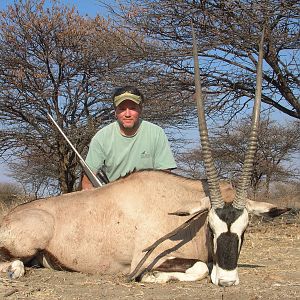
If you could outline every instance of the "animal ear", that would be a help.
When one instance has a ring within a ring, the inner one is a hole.
[[[246,203],[246,207],[249,213],[260,216],[264,216],[268,217],[273,218],[282,214],[290,210],[290,208],[279,208],[276,206],[272,204],[265,202],[260,202],[254,201],[247,199]]]
[[[210,209],[210,202],[209,197],[204,197],[198,201],[190,202],[181,207],[177,210],[174,212],[168,213],[169,215],[186,216],[193,215]]]

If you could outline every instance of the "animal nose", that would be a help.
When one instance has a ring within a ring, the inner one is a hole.
[[[219,286],[225,287],[229,287],[235,284],[237,282],[234,280],[229,281],[220,279],[219,282]]]

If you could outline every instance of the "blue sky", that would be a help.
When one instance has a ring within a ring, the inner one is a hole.
[[[61,2],[71,6],[73,6],[77,7],[79,12],[83,15],[87,14],[91,16],[95,16],[97,14],[106,16],[106,13],[105,9],[101,5],[100,1],[96,0],[73,0],[75,1],[67,0],[63,1],[61,0]],[[6,8],[8,4],[9,5],[15,2],[12,0],[0,0],[0,8],[1,10]],[[102,1],[108,3],[112,3],[115,1]],[[49,2],[51,1],[45,1],[47,2],[45,3]]]
[[[60,1],[63,3],[68,5],[77,7],[78,10],[81,15],[88,15],[92,17],[97,15],[98,14],[107,17],[107,12],[103,7],[99,1],[95,0],[76,0],[74,1],[68,0],[64,1]],[[3,182],[10,182],[13,180],[7,176],[8,171],[6,168],[5,164],[1,160],[0,163],[0,183]],[[8,5],[14,3],[14,1],[10,0],[0,0],[0,10],[5,10]],[[114,3],[114,1],[104,1],[107,3]],[[49,2],[51,1],[47,1],[45,2]]]

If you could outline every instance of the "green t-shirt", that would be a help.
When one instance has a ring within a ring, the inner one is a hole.
[[[88,153],[86,158],[86,162],[93,172],[97,172],[101,168],[105,171],[110,181],[113,181],[133,170],[150,169],[172,169],[177,167],[174,159],[166,136],[162,128],[149,122],[142,120],[139,128],[137,132],[134,136],[130,137],[123,136],[120,132],[119,125],[116,121],[112,123],[97,132],[91,141]]]

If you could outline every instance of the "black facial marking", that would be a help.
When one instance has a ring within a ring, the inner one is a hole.
[[[217,239],[217,248],[215,253],[214,260],[222,269],[229,270],[234,270],[237,266],[238,259],[239,255],[239,236],[235,233],[230,232],[231,226],[243,213],[243,209],[238,209],[233,207],[231,203],[226,205],[222,208],[217,208],[215,211],[217,215],[222,221],[226,223],[228,231],[220,234]],[[243,240],[243,233],[241,237],[241,243]]]
[[[238,209],[233,207],[231,203],[229,204],[224,204],[226,205],[222,208],[217,208],[215,211],[219,218],[226,223],[230,231],[230,228],[231,224],[235,222],[242,214],[243,213],[243,209]]]
[[[237,266],[239,251],[238,249],[239,241],[238,235],[234,233],[226,232],[227,233],[222,233],[217,239],[217,247],[216,256],[218,265],[223,269],[228,270],[234,270]]]

